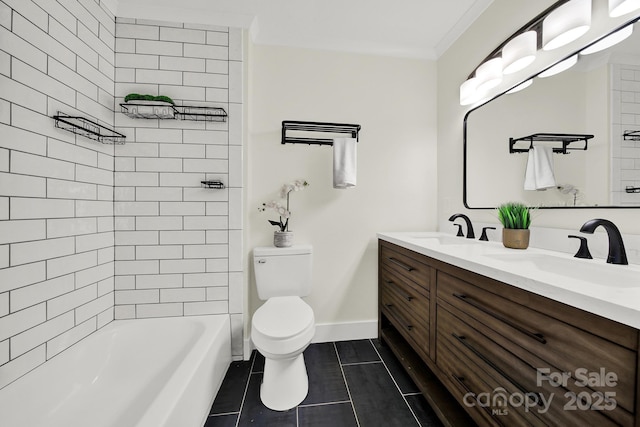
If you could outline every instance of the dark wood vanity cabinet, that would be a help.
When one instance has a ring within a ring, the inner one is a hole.
[[[394,351],[445,425],[520,426],[640,426],[638,411],[638,330],[408,250],[380,239],[379,248],[379,336]]]

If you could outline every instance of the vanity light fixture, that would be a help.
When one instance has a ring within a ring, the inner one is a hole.
[[[636,10],[640,8],[640,0],[609,0],[609,17],[618,17]]]
[[[460,87],[460,105],[467,105],[473,104],[490,94],[490,90],[500,84],[504,75],[515,73],[522,70],[535,61],[538,49],[551,50],[570,43],[588,31],[591,24],[591,18],[592,0],[557,0],[554,4],[543,11],[513,34],[489,54]],[[549,76],[572,66],[577,62],[577,57],[568,60],[546,71],[544,75]],[[635,4],[640,4],[640,0],[609,0],[611,9],[613,3],[617,4],[629,1]],[[518,89],[524,89],[525,85]]]
[[[591,0],[571,0],[552,11],[544,18],[542,26],[543,43],[542,44],[543,50],[552,50],[565,45],[575,40],[587,32],[590,27],[591,21]]]
[[[570,68],[576,64],[578,60],[578,54],[576,54],[560,62],[539,74],[538,77],[543,78],[549,77],[560,73]]]
[[[534,29],[523,33],[517,36],[505,44],[502,49],[503,71],[504,74],[511,74],[523,69],[534,61],[536,57],[537,47],[537,33]]]
[[[481,97],[481,93],[477,90],[478,84],[478,79],[475,77],[471,77],[463,83],[460,87],[460,105],[470,105],[478,101]]]
[[[627,26],[606,37],[592,45],[584,49],[580,52],[582,55],[586,55],[598,52],[607,48],[615,45],[621,42],[632,35],[633,31],[633,25],[627,25]]]
[[[528,87],[533,83],[533,79],[529,79],[525,81],[506,92],[508,94],[512,94],[520,91]]]
[[[480,65],[476,71],[476,77],[478,80],[477,92],[483,93],[495,87],[500,84],[503,78],[502,70],[503,66],[502,57],[497,57],[489,60]]]

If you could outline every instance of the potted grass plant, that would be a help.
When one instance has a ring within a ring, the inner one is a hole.
[[[503,246],[516,249],[526,249],[529,244],[531,217],[530,208],[525,204],[517,202],[509,202],[500,205],[497,209],[499,220],[503,226]]]

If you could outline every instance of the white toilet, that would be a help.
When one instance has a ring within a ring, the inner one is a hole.
[[[315,323],[313,309],[300,298],[309,294],[311,287],[312,259],[312,247],[308,245],[299,245],[286,248],[266,247],[256,247],[253,252],[254,268],[259,299],[267,301],[253,314],[252,323],[251,338],[256,348],[265,358],[265,363],[260,395],[263,404],[272,410],[283,411],[293,408],[304,400],[308,391],[308,378],[303,356],[303,352],[311,342],[315,332]]]

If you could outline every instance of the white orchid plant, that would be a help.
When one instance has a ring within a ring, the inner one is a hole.
[[[305,179],[299,179],[283,185],[280,190],[280,200],[273,200],[263,204],[259,207],[259,211],[263,212],[268,209],[272,209],[278,213],[279,217],[279,221],[268,220],[270,224],[279,227],[281,232],[288,231],[289,221],[292,212],[289,209],[289,196],[291,192],[299,191],[310,185]],[[286,207],[283,203],[286,198]]]

